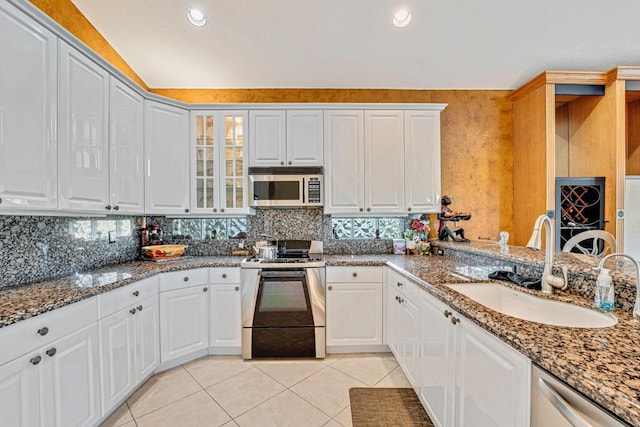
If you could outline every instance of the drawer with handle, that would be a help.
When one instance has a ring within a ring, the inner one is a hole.
[[[332,266],[326,268],[326,279],[327,283],[347,283],[351,282],[372,283],[378,283],[383,281],[383,267],[379,266],[368,267],[344,267]]]
[[[144,299],[158,294],[158,276],[154,276],[124,286],[98,296],[98,302],[99,318],[101,319],[119,311]]]
[[[200,269],[187,270],[164,273],[159,276],[159,291],[163,292],[171,290],[180,289],[196,286],[207,285],[209,284],[209,268],[202,268]]]
[[[64,337],[97,321],[97,297],[93,297],[34,317],[5,327],[0,328],[0,366],[23,355]]]
[[[209,271],[209,279],[211,284],[223,284],[240,283],[240,267],[233,267],[229,268],[225,267],[223,268],[211,268]]]

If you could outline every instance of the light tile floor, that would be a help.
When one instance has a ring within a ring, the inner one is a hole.
[[[244,361],[238,356],[211,356],[202,358],[153,376],[102,424],[103,427],[124,426],[128,427],[251,426],[269,427],[304,426],[351,426],[351,416],[348,391],[350,387],[411,387],[391,353],[370,353],[366,354],[330,355],[325,360],[256,360]]]

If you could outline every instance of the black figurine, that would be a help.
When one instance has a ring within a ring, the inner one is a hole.
[[[467,220],[471,218],[471,214],[458,212],[451,209],[449,207],[451,200],[448,195],[443,195],[441,201],[441,211],[438,215],[439,222],[439,229],[438,234],[439,240],[446,241],[450,238],[456,242],[469,242],[470,240],[465,237],[463,228],[459,228],[452,232],[446,224],[447,221],[453,221],[455,222],[463,220]]]

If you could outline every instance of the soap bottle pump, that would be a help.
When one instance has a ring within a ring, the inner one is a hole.
[[[614,307],[614,287],[612,279],[609,274],[609,270],[601,267],[599,276],[597,277],[595,293],[595,307],[607,311],[613,311]]]

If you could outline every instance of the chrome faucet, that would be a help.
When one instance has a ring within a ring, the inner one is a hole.
[[[541,280],[542,291],[549,294],[553,293],[553,288],[557,288],[563,290],[567,289],[568,285],[567,274],[568,270],[566,266],[562,268],[563,273],[563,277],[557,277],[553,275],[553,251],[554,245],[553,226],[550,218],[545,215],[540,215],[536,220],[532,234],[526,246],[528,248],[534,250],[540,250],[541,246],[541,238],[540,236],[541,230],[545,225],[545,260],[543,274]]]
[[[631,256],[623,253],[614,253],[606,256],[601,260],[598,266],[598,269],[602,269],[606,260],[610,258],[617,257],[623,257],[628,259],[633,262],[635,268],[636,274],[636,287],[637,285],[636,293],[636,297],[633,312],[633,316],[634,320],[640,320],[640,268],[637,261]]]

